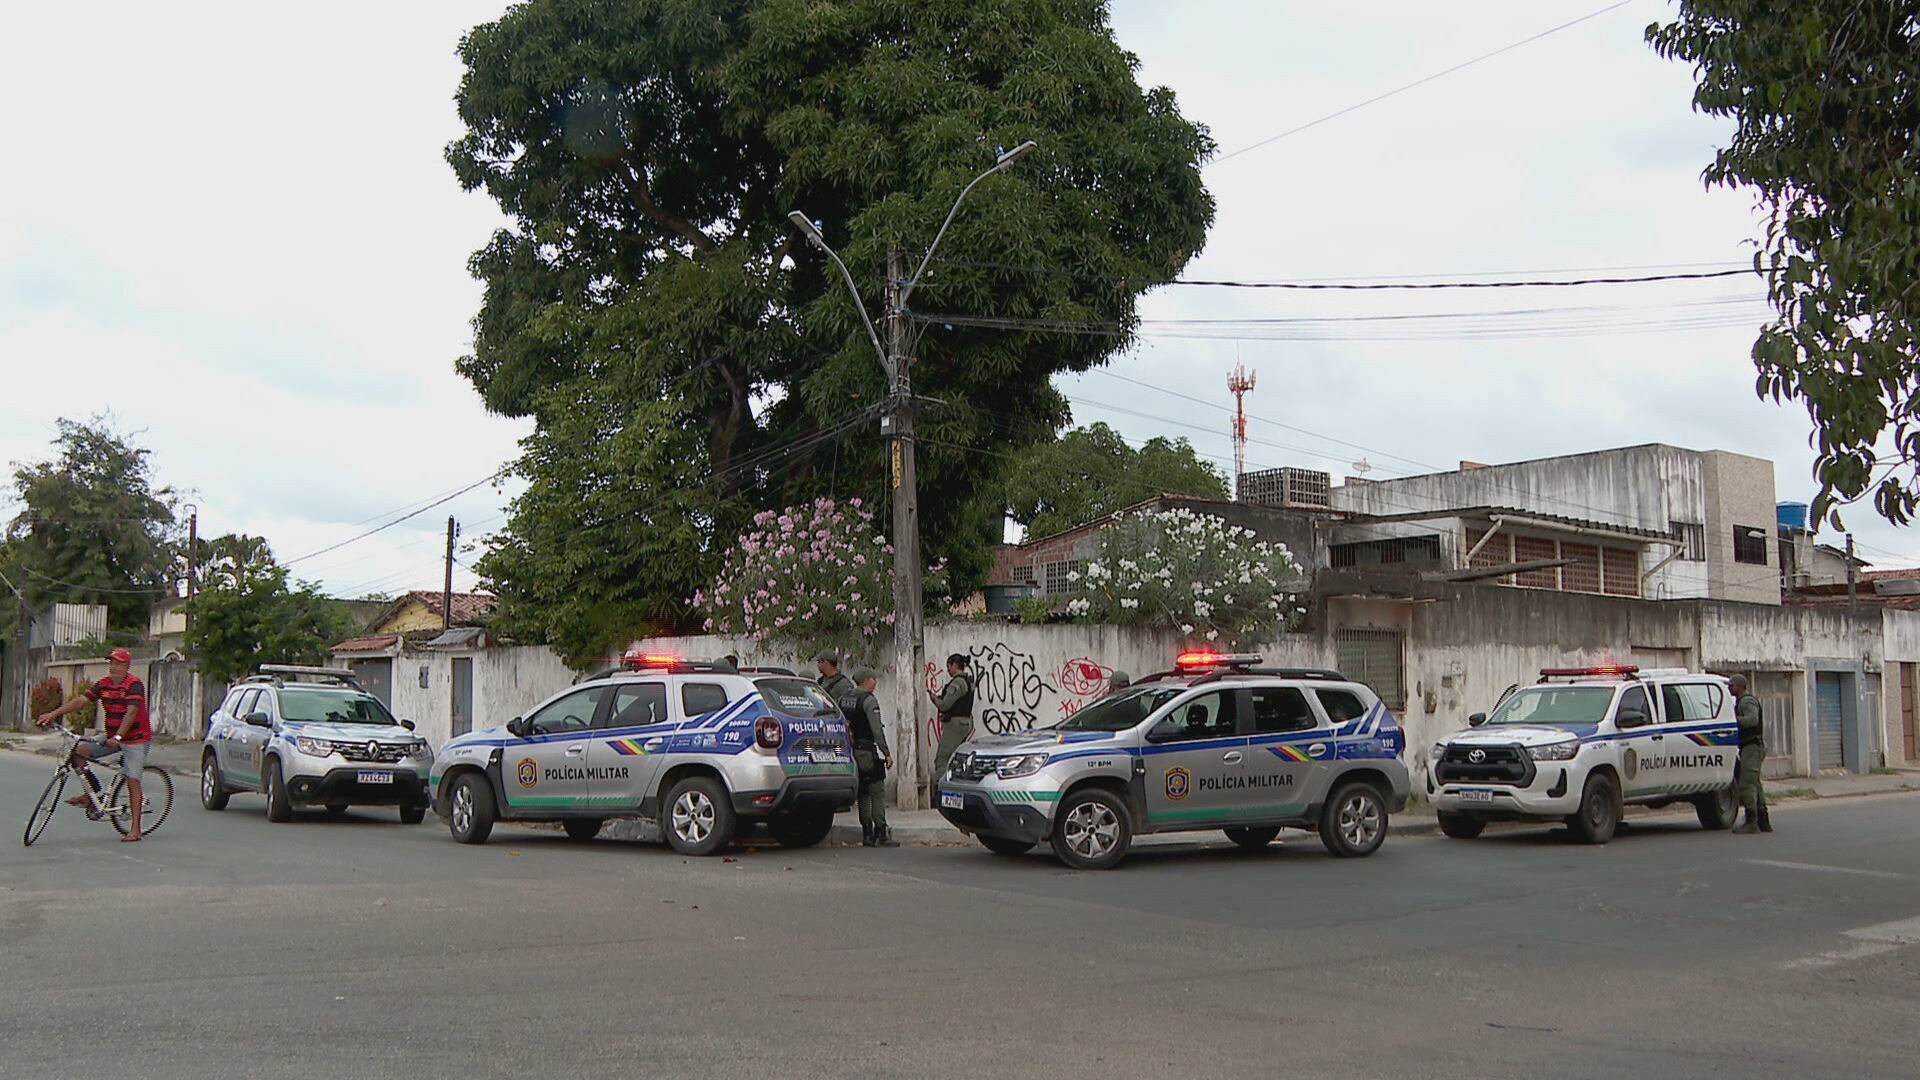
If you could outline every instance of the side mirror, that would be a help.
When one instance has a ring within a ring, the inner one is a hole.
[[[506,728],[509,734],[519,738],[524,738],[528,734],[525,720],[521,717],[516,716],[507,723]]]
[[[400,719],[400,726],[411,732],[416,730],[416,725],[411,719]]]
[[[244,719],[245,723],[251,726],[267,728],[271,726],[271,718],[265,711],[257,711],[247,715]]]
[[[1472,714],[1467,718],[1467,722],[1470,727],[1477,727],[1485,724],[1488,718],[1486,712],[1477,712]]]
[[[1616,726],[1620,728],[1634,728],[1645,726],[1649,723],[1649,716],[1645,711],[1637,709],[1623,709],[1616,715]]]

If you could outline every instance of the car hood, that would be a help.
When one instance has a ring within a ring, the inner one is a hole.
[[[1598,724],[1537,725],[1533,724],[1514,724],[1465,729],[1444,739],[1448,745],[1472,746],[1505,745],[1517,744],[1531,747],[1566,741],[1569,736],[1586,737],[1595,733]]]
[[[384,743],[412,744],[418,738],[413,732],[397,725],[351,724],[334,724],[322,722],[286,721],[284,727],[292,734],[305,737],[320,738],[347,743],[373,741]]]
[[[1085,731],[1058,731],[1047,729],[1038,729],[1029,731],[979,737],[964,744],[963,749],[971,752],[997,755],[1046,752],[1068,745],[1113,743],[1124,733]]]

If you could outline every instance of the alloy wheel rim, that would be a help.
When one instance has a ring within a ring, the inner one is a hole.
[[[683,841],[696,844],[705,840],[713,830],[714,809],[711,801],[702,792],[690,791],[681,796],[675,803],[672,820],[675,832]]]
[[[455,830],[462,833],[468,832],[471,828],[473,803],[470,788],[462,783],[454,792],[451,813],[452,823]]]
[[[203,800],[210,802],[215,797],[216,787],[214,776],[214,766],[210,760],[203,768],[202,775],[202,792]]]
[[[1371,842],[1379,831],[1380,825],[1378,808],[1371,799],[1364,796],[1355,796],[1347,801],[1341,810],[1340,821],[1341,831],[1349,844],[1359,848]]]
[[[1085,803],[1073,810],[1068,816],[1066,824],[1066,840],[1069,848],[1085,858],[1097,858],[1109,853],[1117,842],[1117,819],[1110,809],[1097,803]]]

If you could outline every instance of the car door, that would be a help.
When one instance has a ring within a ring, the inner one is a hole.
[[[1148,728],[1143,737],[1142,755],[1147,774],[1145,784],[1149,828],[1172,828],[1199,822],[1230,820],[1245,816],[1243,808],[1247,778],[1246,761],[1250,737],[1239,727],[1239,689],[1221,688],[1182,698]]]
[[[1725,787],[1732,780],[1734,750],[1725,736],[1727,727],[1715,723],[1724,704],[1725,690],[1718,684],[1704,680],[1699,682],[1670,683],[1662,685],[1663,720],[1667,729],[1665,742],[1670,774],[1667,780],[1673,793],[1704,793]]]
[[[268,732],[264,729],[252,728],[244,718],[252,712],[261,693],[260,689],[243,687],[232,692],[218,726],[218,738],[214,739],[215,753],[223,775],[229,783],[257,788],[260,782],[260,757]]]
[[[1662,793],[1668,783],[1666,765],[1666,735],[1644,685],[1635,683],[1621,691],[1615,701],[1612,717],[1617,741],[1620,747],[1623,796],[1630,799]],[[1622,719],[1636,712],[1644,719],[1638,726],[1631,726]]]
[[[1247,811],[1261,816],[1280,817],[1299,815],[1312,803],[1324,799],[1327,777],[1336,753],[1330,724],[1311,707],[1307,695],[1297,686],[1256,686],[1249,691],[1252,730],[1247,766],[1249,784],[1243,804]]]
[[[510,807],[541,810],[569,810],[585,807],[589,793],[587,753],[593,734],[593,722],[609,687],[604,683],[568,692],[546,704],[525,719],[526,736],[513,739],[503,746],[501,761],[502,783]]]
[[[256,690],[241,703],[236,745],[245,782],[256,789],[261,788],[263,763],[267,747],[274,737],[279,720],[272,691],[264,687]],[[248,717],[264,714],[267,722],[265,726],[257,726],[248,722]]]
[[[588,753],[592,802],[597,805],[631,810],[639,807],[656,783],[661,759],[659,752],[672,730],[667,685],[661,680],[619,682],[609,688],[609,705],[601,714]]]

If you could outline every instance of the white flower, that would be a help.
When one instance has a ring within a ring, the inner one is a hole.
[[[1205,636],[1207,640],[1212,641],[1218,639],[1218,631],[1216,630],[1210,629]]]
[[[1066,578],[1069,583],[1078,582],[1081,578],[1081,574],[1073,571],[1069,571]]]
[[[1182,633],[1192,633],[1194,627],[1190,624],[1182,624],[1180,628]]]
[[[1083,616],[1089,612],[1091,605],[1086,599],[1074,599],[1067,604],[1067,610],[1069,614],[1076,616]]]
[[[1130,610],[1139,608],[1139,602],[1138,598],[1124,597],[1119,600],[1119,606],[1123,609]]]
[[[1207,619],[1211,614],[1213,609],[1211,605],[1205,601],[1201,600],[1196,600],[1193,605],[1193,612],[1195,616],[1201,619]]]

